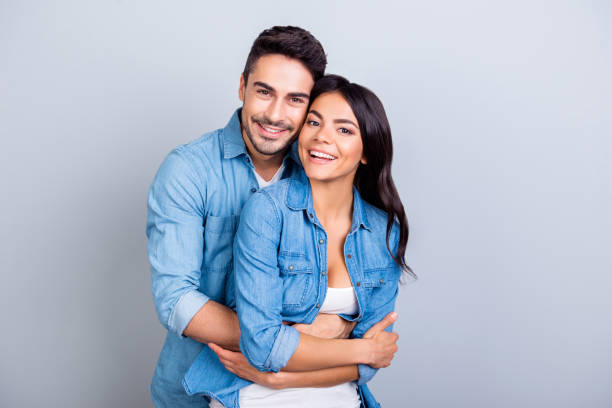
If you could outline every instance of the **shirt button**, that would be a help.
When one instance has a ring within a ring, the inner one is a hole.
[[[348,254],[347,257],[349,259],[351,259],[352,255],[351,257],[351,254]]]
[[[313,218],[313,214],[311,213],[309,213],[310,218]]]
[[[384,279],[381,279],[378,281],[382,284],[384,281]]]
[[[356,282],[356,286],[360,287],[358,286],[360,286],[360,282]]]
[[[322,275],[325,276],[326,275],[326,271],[322,271]]]
[[[292,266],[291,264],[288,268],[289,270],[293,270],[294,268],[293,264]]]
[[[322,239],[320,239],[319,242],[320,244],[324,244],[324,240]]]
[[[254,193],[258,190],[254,187],[253,188],[252,187],[250,191],[253,193]]]
[[[316,305],[316,308],[320,308],[321,306],[318,302]]]

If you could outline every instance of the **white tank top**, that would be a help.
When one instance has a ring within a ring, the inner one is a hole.
[[[320,388],[290,388],[279,390],[272,389],[256,384],[252,384],[239,390],[239,407],[244,408],[260,408],[281,407],[304,408],[360,408],[360,399],[355,382],[347,382],[336,386]],[[359,312],[358,302],[353,287],[341,288],[334,288],[328,287],[326,297],[320,309],[320,313],[353,315]],[[210,408],[219,408],[223,407],[218,401],[212,400]]]

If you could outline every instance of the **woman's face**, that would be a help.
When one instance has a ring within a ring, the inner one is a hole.
[[[360,163],[366,164],[366,160],[363,154],[363,145],[358,122],[349,104],[339,92],[331,92],[320,95],[312,104],[303,127],[299,136],[298,149],[301,162],[309,179],[328,182],[344,180],[352,185],[356,171]]]

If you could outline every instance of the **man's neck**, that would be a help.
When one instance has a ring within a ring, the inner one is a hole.
[[[287,150],[283,150],[282,152],[272,155],[266,155],[259,152],[255,149],[246,135],[245,135],[243,129],[242,135],[247,151],[250,157],[255,170],[265,181],[269,181],[276,174],[282,163]]]

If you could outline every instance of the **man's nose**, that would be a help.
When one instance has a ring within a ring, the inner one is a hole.
[[[276,98],[268,104],[268,109],[266,110],[266,114],[269,120],[274,123],[279,122],[283,122],[285,118],[285,106],[282,100],[278,98]]]

